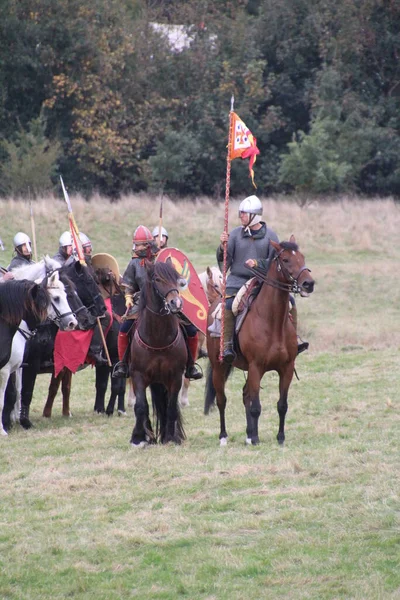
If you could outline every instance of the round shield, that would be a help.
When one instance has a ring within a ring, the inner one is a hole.
[[[207,298],[200,280],[193,266],[184,253],[175,248],[168,247],[159,251],[155,260],[159,262],[166,262],[171,259],[173,267],[181,276],[187,280],[188,285],[186,289],[180,293],[184,300],[183,305],[182,312],[197,329],[206,335],[208,303]]]
[[[120,273],[118,264],[116,260],[113,256],[106,253],[97,253],[92,256],[92,266],[94,270],[101,268],[108,268],[113,274],[117,283],[119,283],[120,279]]]

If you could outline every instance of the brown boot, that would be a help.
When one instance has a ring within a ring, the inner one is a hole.
[[[235,317],[232,311],[225,308],[224,319],[224,343],[223,362],[227,364],[232,364],[236,357],[236,354],[233,348],[233,338],[235,321]]]
[[[309,343],[305,341],[304,341],[297,335],[297,342],[298,344],[297,355],[304,351],[308,349],[309,345]],[[292,306],[289,312],[290,314],[291,319],[297,333],[297,309],[296,305],[292,305]]]

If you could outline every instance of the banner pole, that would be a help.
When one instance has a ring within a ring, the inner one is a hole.
[[[230,190],[231,160],[232,134],[232,117],[234,105],[234,97],[232,94],[231,101],[231,107],[229,117],[229,131],[228,138],[227,157],[226,180],[225,195],[224,218],[224,233],[228,233],[229,208]],[[222,294],[221,335],[220,340],[219,361],[223,362],[224,340],[225,316],[226,286],[227,258],[227,242],[223,242],[223,273],[222,289],[221,296]]]

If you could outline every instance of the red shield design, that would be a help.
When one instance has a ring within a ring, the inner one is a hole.
[[[206,334],[207,320],[208,303],[206,295],[199,278],[193,266],[184,253],[177,249],[168,247],[163,249],[157,254],[156,261],[165,262],[170,258],[173,266],[180,275],[188,281],[188,287],[183,291],[181,291],[181,295],[184,301],[182,312],[189,320],[194,325],[204,334]]]

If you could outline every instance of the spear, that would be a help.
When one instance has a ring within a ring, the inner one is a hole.
[[[68,215],[70,226],[71,233],[78,256],[80,263],[86,267],[87,267],[86,260],[85,262],[82,246],[79,237],[79,231],[72,211],[72,207],[67,190],[66,190],[61,174],[60,179],[65,201],[66,201],[68,209]],[[97,323],[100,333],[104,349],[108,362],[108,366],[112,366],[107,345],[102,327],[101,326],[100,319],[101,318],[97,317]]]
[[[36,263],[38,259],[37,254],[36,235],[35,228],[35,223],[33,210],[32,201],[30,200],[29,199],[30,213],[31,230],[32,236],[33,245],[34,259]]]
[[[84,258],[82,246],[79,237],[79,231],[73,214],[72,207],[67,190],[66,190],[61,174],[60,179],[65,201],[67,205],[68,209],[68,216],[70,228],[71,233],[76,251],[78,255],[79,260],[83,266],[87,264]]]

